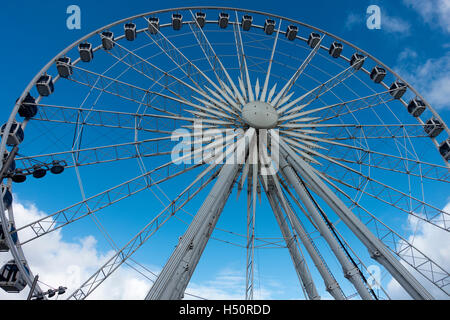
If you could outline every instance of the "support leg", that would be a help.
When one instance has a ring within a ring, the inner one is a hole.
[[[147,295],[145,300],[172,300],[181,299],[192,275],[204,250],[228,197],[239,168],[239,164],[232,164],[223,166],[215,184],[185,233]]]
[[[384,266],[406,291],[415,299],[433,299],[433,297],[410,273],[392,254],[386,247],[353,213],[331,190],[314,172],[309,164],[302,159],[284,142],[280,140],[280,157],[285,159],[295,170],[309,185],[314,192],[320,196],[341,219],[369,250],[371,257]]]

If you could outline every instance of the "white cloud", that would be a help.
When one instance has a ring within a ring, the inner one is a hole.
[[[450,242],[450,233],[434,226],[428,223],[421,222],[416,218],[410,216],[408,223],[408,227],[412,233],[407,240],[445,270],[450,265],[450,249],[448,245]],[[425,288],[437,299],[450,299],[447,295],[437,288],[414,270],[408,266],[407,267],[420,281]],[[392,299],[410,299],[409,295],[404,290],[393,278],[389,283],[387,289]],[[450,212],[450,202],[444,207],[443,211]]]
[[[406,49],[399,54],[397,67],[395,68],[399,75],[404,78],[423,95],[426,100],[436,109],[450,109],[450,52],[444,56],[439,58],[432,58],[425,61],[421,62],[417,53],[410,49]]]
[[[381,19],[381,28],[386,31],[390,33],[399,33],[404,35],[408,35],[411,27],[411,25],[407,22],[402,19],[401,18],[388,16],[387,14],[382,14]]]
[[[61,228],[23,246],[25,254],[34,274],[39,274],[39,280],[53,287],[66,286],[69,290],[60,298],[65,298],[105,262],[112,255],[112,251],[104,253],[99,251],[96,246],[98,241],[91,235],[72,242],[65,241],[62,236]],[[121,267],[93,293],[91,299],[143,299],[151,283],[129,267]],[[34,204],[26,205],[15,201],[13,208],[17,226],[24,225],[45,216],[43,212],[38,210]],[[20,294],[8,294],[0,289],[0,299],[24,299],[28,294],[28,289],[24,289]],[[0,257],[1,265],[11,259],[10,253],[1,253]],[[41,284],[41,289],[46,290],[49,288]],[[26,238],[32,234],[21,234]]]
[[[352,12],[350,13],[349,13],[346,19],[345,25],[347,29],[351,29],[355,26],[358,25],[359,27],[363,27],[364,25],[364,16],[360,14],[356,14]]]
[[[450,33],[450,0],[403,0],[404,4],[412,8],[422,17],[425,22],[433,27],[438,26],[446,32]]]

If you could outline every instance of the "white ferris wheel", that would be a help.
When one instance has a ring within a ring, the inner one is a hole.
[[[243,272],[245,279],[243,297],[253,300],[256,277],[256,252],[272,253],[275,247],[288,253],[298,280],[294,285],[308,299],[320,299],[325,290],[335,299],[390,299],[383,280],[372,278],[368,267],[375,263],[414,299],[432,299],[434,291],[449,296],[449,266],[440,265],[414,244],[414,237],[405,232],[402,223],[410,221],[448,232],[450,227],[449,213],[442,209],[442,198],[449,189],[450,130],[441,117],[417,91],[390,68],[365,51],[328,32],[292,19],[258,11],[215,7],[191,7],[156,11],[120,20],[88,34],[59,53],[34,77],[17,101],[1,131],[0,157],[2,184],[0,251],[11,254],[11,259],[0,269],[0,287],[7,292],[19,292],[29,286],[35,298],[52,298],[59,290],[46,290],[33,274],[33,264],[27,261],[26,246],[57,230],[65,230],[84,222],[95,223],[115,253],[77,288],[67,288],[69,299],[86,299],[123,265],[139,267],[137,251],[143,256],[157,234],[170,232],[172,220],[182,221],[182,231],[169,246],[160,273],[152,274],[146,299],[173,299],[190,298],[187,287],[207,246],[235,246],[244,257]],[[54,202],[60,206],[46,216],[25,225],[16,224],[13,209],[13,193],[30,183],[43,200],[65,190],[79,190]],[[148,199],[140,228],[125,240],[116,240],[103,224],[113,221],[125,229],[135,229],[128,214],[108,216],[108,211],[122,203],[129,213],[144,209],[136,197]],[[233,214],[233,223],[221,227],[220,222],[228,214]],[[51,179],[51,188],[46,188],[46,179]]]

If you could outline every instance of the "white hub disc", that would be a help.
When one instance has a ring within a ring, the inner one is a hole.
[[[252,127],[259,129],[266,129],[273,128],[277,125],[278,119],[278,114],[274,107],[266,102],[258,101],[254,101],[246,104],[243,108],[242,112],[242,116],[245,122]]]

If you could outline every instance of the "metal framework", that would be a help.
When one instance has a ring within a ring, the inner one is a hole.
[[[257,294],[255,281],[258,276],[256,253],[265,248],[285,248],[288,252],[305,299],[319,300],[328,292],[334,299],[343,300],[358,296],[362,299],[390,299],[385,280],[379,278],[376,290],[368,280],[367,262],[378,263],[413,299],[433,299],[434,291],[448,298],[450,281],[449,266],[440,265],[414,244],[414,234],[403,234],[394,227],[395,218],[447,234],[450,230],[450,215],[436,199],[430,200],[429,191],[447,188],[450,181],[448,156],[442,152],[442,146],[449,141],[450,130],[444,121],[417,91],[390,68],[363,50],[328,32],[289,18],[251,10],[215,7],[191,7],[155,11],[121,20],[92,32],[63,50],[35,76],[16,103],[2,132],[0,159],[3,186],[0,207],[3,246],[10,252],[22,278],[35,294],[45,294],[21,248],[54,231],[93,219],[115,253],[78,288],[72,288],[69,299],[86,299],[122,265],[143,267],[132,256],[171,220],[180,220],[188,225],[172,253],[152,284],[145,299],[182,299],[207,245],[215,240],[245,249],[245,299],[252,300]],[[26,225],[15,225],[13,207],[7,201],[6,190],[12,193],[18,174],[33,176],[39,168],[60,162],[74,174],[82,198]],[[147,193],[162,205],[162,211],[151,207],[149,222],[124,245],[117,245],[100,221],[115,204],[132,200],[142,193]],[[246,193],[244,216],[246,235],[219,227],[219,220],[232,193],[236,190],[238,198],[243,189]],[[259,236],[258,200],[272,210],[279,232],[276,238]],[[96,189],[85,186],[89,169],[113,178]],[[32,89],[44,74],[51,74],[55,93]],[[387,71],[385,79],[375,84],[369,76],[374,65]],[[30,95],[37,96],[33,103],[37,112],[30,117],[22,117]],[[408,99],[422,100],[424,109],[413,117]],[[199,209],[191,207],[194,197],[210,187]],[[330,45],[335,42],[344,44],[346,54],[332,55]],[[92,44],[89,63],[76,48]],[[28,134],[20,142],[12,131],[18,124]],[[71,91],[87,93],[79,106],[71,98]],[[134,38],[122,31],[132,22],[136,29]],[[404,88],[394,89],[388,81],[404,82]],[[265,119],[276,116],[276,125],[267,125]],[[439,123],[430,129],[429,116]],[[46,141],[38,149],[33,141]],[[226,233],[230,237],[225,239],[214,233]],[[320,34],[316,42],[311,41],[314,33]],[[13,159],[18,169],[9,169]],[[244,21],[247,15],[256,16],[250,21]],[[198,12],[207,14],[203,21]]]

